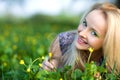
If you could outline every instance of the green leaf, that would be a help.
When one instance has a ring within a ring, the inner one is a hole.
[[[80,69],[76,69],[72,72],[71,76],[72,80],[78,80],[79,79],[80,80],[82,75],[82,71]]]

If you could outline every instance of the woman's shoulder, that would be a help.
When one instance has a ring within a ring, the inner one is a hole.
[[[68,44],[72,42],[74,40],[75,36],[75,34],[78,32],[74,31],[66,31],[68,32],[63,32],[59,34],[59,39],[60,43],[64,44]]]
[[[59,36],[59,40],[60,48],[63,54],[65,52],[70,44],[72,44],[72,43],[75,38],[76,33],[77,35],[77,31],[75,30],[73,31],[69,31],[60,33],[58,36]]]
[[[78,31],[74,30],[73,31],[61,32],[59,35],[60,38],[63,38],[64,37],[65,39],[68,38],[66,39],[74,37],[77,32]]]

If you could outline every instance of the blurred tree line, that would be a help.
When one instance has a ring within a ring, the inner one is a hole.
[[[14,5],[18,5],[20,8],[23,9],[27,0],[0,0],[0,2],[4,2],[5,3],[6,11],[7,14],[10,14],[11,10],[14,7]],[[102,0],[106,2],[110,2],[116,5],[118,8],[120,8],[120,0],[115,0],[113,1],[113,0]],[[74,2],[80,1],[79,0],[70,0],[70,4],[72,6],[74,4]],[[101,1],[101,0],[93,0],[93,1],[96,1],[96,2],[98,1],[98,2]],[[91,1],[92,1],[92,0]]]

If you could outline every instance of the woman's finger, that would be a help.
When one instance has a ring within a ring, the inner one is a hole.
[[[42,68],[46,70],[52,70],[54,67],[55,66],[51,63],[47,61],[44,61],[42,65]]]

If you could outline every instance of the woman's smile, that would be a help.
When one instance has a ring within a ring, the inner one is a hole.
[[[83,38],[79,36],[78,38],[77,36],[76,43],[75,42],[76,46],[78,49],[87,50],[89,46],[88,42]]]
[[[86,45],[88,43],[80,37],[79,36],[77,42],[81,45]]]

